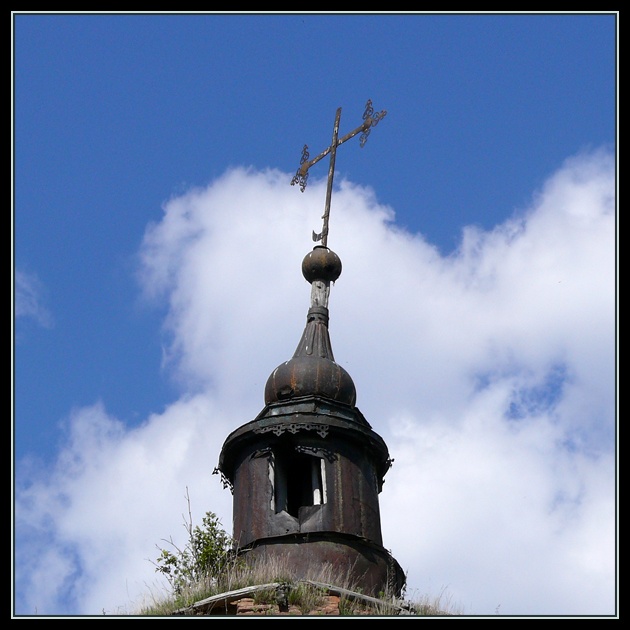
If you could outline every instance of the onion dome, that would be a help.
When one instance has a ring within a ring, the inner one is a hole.
[[[335,281],[341,274],[341,262],[338,256],[326,247],[317,246],[303,259],[302,270],[304,277],[312,284],[311,297],[311,306],[308,312],[306,325],[302,337],[292,358],[276,368],[268,378],[265,388],[265,403],[269,404],[299,397],[312,396],[321,397],[354,406],[356,401],[356,391],[354,383],[347,371],[335,362],[331,345],[328,328],[328,298],[330,283]]]

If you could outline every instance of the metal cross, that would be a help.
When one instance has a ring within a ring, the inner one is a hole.
[[[322,233],[316,234],[313,230],[313,241],[322,241],[322,246],[327,247],[328,226],[336,155],[337,147],[361,132],[360,143],[361,149],[365,144],[372,127],[376,125],[386,114],[386,109],[375,114],[372,105],[372,101],[368,99],[363,117],[364,123],[338,140],[338,134],[341,112],[341,108],[337,108],[331,145],[315,158],[309,161],[308,145],[304,145],[299,168],[291,181],[291,185],[299,184],[302,192],[304,192],[308,177],[308,169],[330,153],[330,160],[327,189],[325,208],[322,218],[323,224]]]

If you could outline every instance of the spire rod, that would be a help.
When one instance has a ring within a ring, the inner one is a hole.
[[[341,108],[337,108],[331,144],[321,154],[309,161],[308,145],[304,145],[299,168],[291,181],[291,185],[299,184],[303,193],[307,184],[309,168],[330,154],[330,161],[324,214],[322,215],[323,225],[321,233],[317,234],[313,231],[313,241],[321,241],[323,246],[327,248],[328,227],[337,147],[361,132],[360,143],[361,149],[365,144],[372,127],[376,125],[386,114],[386,109],[375,114],[372,105],[372,101],[368,99],[363,117],[363,123],[355,129],[339,139],[338,135],[341,112]]]

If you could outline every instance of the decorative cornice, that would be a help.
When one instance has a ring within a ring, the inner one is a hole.
[[[326,438],[329,430],[329,424],[298,422],[300,423],[281,423],[255,428],[252,431],[257,434],[272,432],[277,436],[281,435],[287,431],[294,434],[301,430],[311,431],[312,430],[318,433],[322,438]]]

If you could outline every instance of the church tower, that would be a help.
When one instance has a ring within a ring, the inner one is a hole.
[[[327,247],[328,221],[336,148],[361,131],[362,147],[370,130],[387,112],[374,114],[369,100],[362,125],[339,140],[338,129],[341,109],[337,110],[332,143],[322,154],[310,161],[305,146],[300,168],[292,182],[305,186],[309,167],[327,155],[331,154],[323,232],[312,237],[319,242],[303,259],[302,273],[311,286],[311,297],[304,331],[292,358],[275,368],[268,378],[264,393],[265,406],[255,419],[234,430],[225,441],[220,454],[217,470],[233,495],[233,536],[238,553],[250,564],[266,563],[282,557],[298,577],[310,575],[313,569],[329,564],[339,576],[350,576],[363,593],[377,595],[382,592],[400,595],[406,578],[399,564],[383,546],[378,497],[391,462],[386,443],[371,427],[356,405],[356,388],[348,372],[335,361],[328,329],[330,285],[340,277],[342,266],[339,257]]]

